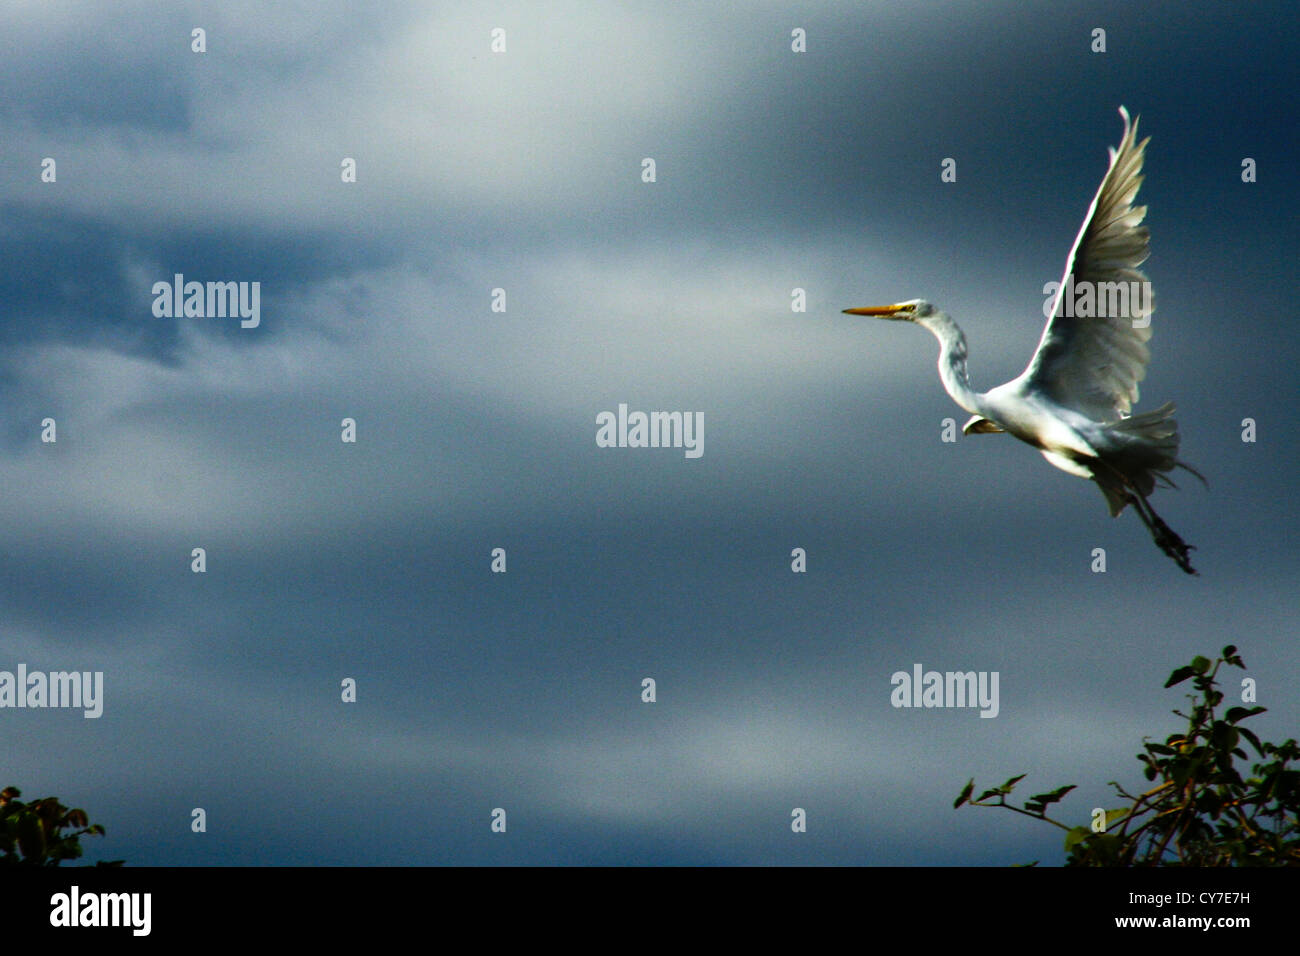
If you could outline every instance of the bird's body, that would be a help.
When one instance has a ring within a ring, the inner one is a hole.
[[[1142,180],[1140,173],[1147,141],[1136,143],[1136,125],[1121,106],[1125,129],[1119,148],[1111,150],[1111,163],[1072,249],[1053,309],[1034,356],[1020,377],[983,393],[971,389],[966,372],[967,345],[962,331],[948,315],[920,298],[885,307],[848,309],[845,313],[911,321],[930,330],[940,342],[939,374],[949,395],[973,416],[963,429],[966,434],[1006,432],[1039,449],[1052,465],[1069,473],[1093,480],[1100,486],[1113,517],[1132,503],[1158,544],[1186,572],[1194,574],[1187,555],[1191,549],[1153,512],[1147,499],[1158,483],[1172,485],[1165,475],[1177,466],[1196,472],[1177,459],[1179,440],[1172,402],[1146,414],[1130,414],[1149,359],[1150,317],[1154,309],[1148,281],[1139,267],[1148,255],[1148,230],[1140,225],[1147,209],[1131,205]],[[1075,309],[1074,290],[1084,290],[1093,297],[1088,308]]]

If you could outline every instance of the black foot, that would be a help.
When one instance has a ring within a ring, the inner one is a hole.
[[[1189,552],[1196,548],[1185,543],[1154,511],[1142,495],[1130,495],[1129,500],[1151,533],[1156,544],[1168,556],[1173,559],[1184,572],[1191,575],[1199,575],[1190,563]]]
[[[1181,569],[1186,573],[1194,575],[1199,573],[1190,565],[1189,552],[1196,548],[1187,544],[1160,519],[1155,517],[1153,532],[1155,542],[1165,554],[1174,559]]]

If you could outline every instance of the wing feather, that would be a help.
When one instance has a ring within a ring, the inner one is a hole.
[[[1147,139],[1137,143],[1137,124],[1121,106],[1125,130],[1118,148],[1109,148],[1110,166],[1093,200],[1067,260],[1065,274],[1035,354],[1019,380],[1024,387],[1038,390],[1060,405],[1074,409],[1101,423],[1127,418],[1139,395],[1138,383],[1144,378],[1150,355],[1146,342],[1152,337],[1148,319],[1155,305],[1145,273],[1139,268],[1149,255],[1149,232],[1142,223],[1148,208],[1131,206],[1143,181],[1142,170]],[[1090,286],[1094,295],[1094,312],[1105,312],[1081,317],[1066,299],[1070,289],[1077,295]],[[1122,296],[1117,287],[1103,284],[1125,283]]]

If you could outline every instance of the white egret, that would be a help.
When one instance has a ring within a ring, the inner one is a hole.
[[[1172,402],[1144,414],[1130,415],[1149,361],[1150,315],[1154,309],[1146,275],[1138,268],[1149,256],[1145,206],[1131,206],[1140,185],[1146,140],[1136,143],[1137,125],[1121,105],[1125,131],[1118,149],[1109,149],[1110,164],[1067,259],[1065,274],[1037,349],[1025,370],[1016,378],[985,393],[971,389],[966,371],[967,345],[963,333],[948,315],[920,298],[882,307],[845,309],[848,314],[914,322],[932,332],[940,342],[939,375],[950,397],[974,416],[963,428],[964,434],[1008,433],[1034,446],[1057,468],[1097,482],[1114,517],[1131,503],[1161,549],[1187,573],[1196,574],[1187,556],[1192,549],[1153,511],[1148,500],[1157,483],[1174,486],[1165,475],[1177,466],[1201,475],[1177,458],[1179,436]]]

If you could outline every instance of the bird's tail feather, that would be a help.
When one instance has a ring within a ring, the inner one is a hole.
[[[1108,423],[1105,427],[1108,436],[1112,441],[1122,464],[1125,458],[1133,459],[1132,464],[1146,470],[1165,472],[1171,471],[1177,464],[1177,454],[1180,442],[1177,423],[1174,417],[1175,403],[1169,402],[1155,410]]]
[[[1111,422],[1104,425],[1105,445],[1104,458],[1123,477],[1117,494],[1108,489],[1108,482],[1098,479],[1106,495],[1112,515],[1117,515],[1128,502],[1127,492],[1122,489],[1126,484],[1148,497],[1158,484],[1165,487],[1178,487],[1167,474],[1177,468],[1190,472],[1208,487],[1208,482],[1198,470],[1177,458],[1180,441],[1174,403],[1170,402],[1152,411]]]

